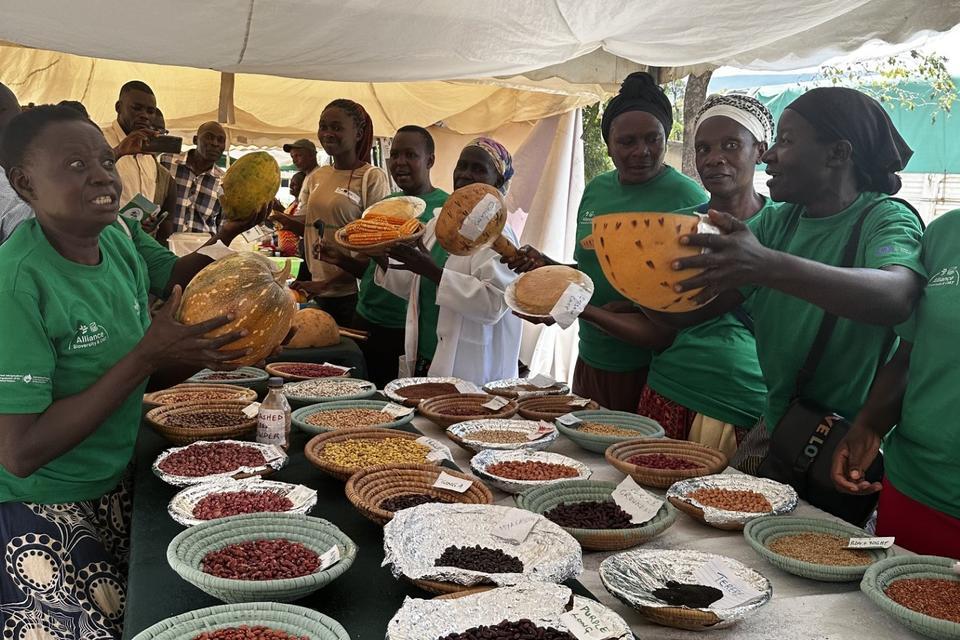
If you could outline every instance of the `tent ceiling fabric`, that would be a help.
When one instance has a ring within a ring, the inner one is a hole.
[[[564,64],[600,49],[626,61],[660,67],[686,67],[707,64],[782,70],[815,64],[874,39],[897,43],[924,31],[944,31],[960,22],[960,3],[953,0],[727,0],[718,6],[698,0],[559,0],[528,2],[509,0],[425,0],[391,3],[374,0],[165,0],[99,0],[95,2],[64,2],[60,0],[4,0],[0,39],[32,47],[101,58],[320,80],[374,82],[422,81],[516,76],[553,66],[563,80]]]

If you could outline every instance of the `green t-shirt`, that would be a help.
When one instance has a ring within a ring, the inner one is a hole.
[[[652,357],[647,383],[654,391],[692,410],[718,420],[741,427],[752,427],[759,419],[765,406],[767,390],[757,356],[755,339],[750,329],[732,312],[709,321],[678,332],[670,347]],[[763,215],[775,212],[780,205],[766,198],[764,206],[745,223],[753,230]],[[683,213],[693,213],[696,206],[679,211]],[[742,307],[741,313],[748,313]]]
[[[667,165],[663,172],[654,179],[639,185],[621,185],[616,170],[599,175],[588,184],[581,199],[577,220],[575,258],[578,268],[591,278],[595,287],[591,302],[594,306],[602,306],[611,302],[627,300],[606,280],[595,251],[583,249],[579,244],[582,239],[592,233],[593,218],[604,214],[634,211],[671,211],[700,204],[705,200],[705,193],[696,182]],[[651,358],[651,350],[628,344],[611,336],[589,322],[581,322],[579,328],[579,355],[590,366],[604,371],[623,372],[638,370],[647,366]]]
[[[960,458],[957,454],[960,431],[957,421],[957,403],[960,378],[956,348],[960,340],[960,209],[938,217],[923,236],[922,263],[930,277],[913,316],[896,330],[899,336],[913,344],[907,386],[903,402],[900,423],[887,438],[884,448],[886,472],[891,483],[905,495],[955,518],[960,518]]]
[[[401,329],[405,327],[407,305],[406,301],[374,283],[374,277],[377,265],[372,260],[363,275],[360,282],[356,312],[368,321],[374,324],[393,329]],[[419,218],[424,224],[434,217],[434,210],[442,206],[450,194],[436,187],[433,191],[420,197],[425,201],[427,206]],[[395,192],[387,197],[395,197],[405,195],[403,192]]]
[[[764,416],[767,428],[772,431],[783,416],[794,394],[797,375],[807,356],[824,314],[822,309],[804,300],[773,289],[755,288],[747,304],[755,322],[755,335],[759,360],[768,389],[767,407]],[[801,390],[801,398],[851,419],[863,405],[876,370],[881,360],[883,347],[888,341],[890,328],[840,318],[836,324],[819,366],[812,378]],[[783,205],[770,215],[762,216],[753,233],[765,247],[829,265],[839,265],[852,227],[865,209],[886,196],[878,193],[862,193],[847,209],[826,218],[808,218],[797,205]],[[889,265],[900,265],[924,275],[920,259],[921,226],[915,215],[905,205],[889,200],[876,206],[864,221],[853,267],[878,268]]]
[[[0,323],[8,337],[0,342],[0,414],[40,414],[54,401],[86,390],[140,341],[149,325],[148,291],[159,294],[168,282],[176,257],[143,232],[138,224],[127,224],[132,240],[116,222],[100,234],[101,264],[87,267],[68,260],[51,247],[36,219],[26,221],[0,250]],[[140,421],[144,382],[87,438],[28,477],[20,479],[0,467],[0,502],[15,501],[58,503],[98,498],[114,487],[131,458]]]
[[[436,301],[438,284],[427,278],[421,277],[420,282],[418,303],[419,307],[418,322],[418,355],[428,361],[432,361],[438,344],[437,328],[439,311]],[[436,241],[429,252],[433,260],[442,270],[450,254]]]

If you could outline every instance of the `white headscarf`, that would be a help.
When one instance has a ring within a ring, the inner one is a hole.
[[[774,126],[773,118],[767,107],[753,97],[740,94],[728,94],[724,95],[715,95],[708,98],[698,113],[694,130],[694,137],[703,122],[712,117],[722,116],[732,119],[749,131],[758,142],[771,142]]]

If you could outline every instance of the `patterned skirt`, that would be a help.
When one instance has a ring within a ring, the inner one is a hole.
[[[57,504],[42,504],[18,502],[0,503],[0,541],[3,545],[3,569],[0,573],[0,621],[3,639],[98,640],[120,639],[122,632],[125,601],[131,503],[127,482],[123,481],[116,489],[96,500]]]

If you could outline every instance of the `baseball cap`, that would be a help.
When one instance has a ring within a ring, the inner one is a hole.
[[[292,143],[284,144],[282,148],[284,152],[288,152],[294,148],[298,148],[308,150],[316,153],[316,147],[315,143],[307,139],[299,139]]]

